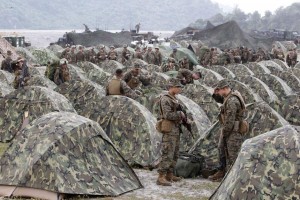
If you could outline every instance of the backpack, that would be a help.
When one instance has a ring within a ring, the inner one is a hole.
[[[180,152],[179,157],[176,164],[174,171],[174,174],[179,177],[188,178],[193,178],[198,176],[201,175],[201,171],[204,159],[202,156],[195,155],[183,152]]]

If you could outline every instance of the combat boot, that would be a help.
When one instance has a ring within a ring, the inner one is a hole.
[[[168,186],[172,186],[172,185],[166,178],[166,174],[162,173],[159,173],[159,176],[157,180],[157,185]]]
[[[174,181],[172,182],[177,182],[182,180],[182,178],[175,176],[174,175],[172,172],[168,172],[166,176],[166,180],[171,182]]]
[[[225,171],[224,170],[220,170],[218,171],[213,175],[208,177],[208,179],[214,182],[220,182],[223,178],[225,175]]]

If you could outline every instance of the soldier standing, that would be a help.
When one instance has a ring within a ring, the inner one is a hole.
[[[24,65],[25,60],[20,57],[19,57],[16,62],[15,78],[13,84],[14,88],[17,89],[21,87],[27,86],[28,82],[30,79],[30,74],[28,70],[28,65],[27,67],[26,62]]]
[[[70,81],[70,75],[69,70],[67,66],[67,60],[65,59],[61,59],[60,61],[60,65],[57,67],[56,68],[54,75],[54,84],[55,82],[58,86],[59,85],[65,82]]]
[[[84,62],[85,60],[85,55],[83,51],[83,46],[80,46],[79,49],[78,53],[76,55],[76,62]]]
[[[105,50],[105,46],[102,45],[100,48],[100,49],[96,56],[97,58],[97,62],[100,64],[106,60],[107,58],[107,54]]]
[[[179,58],[177,54],[177,48],[174,48],[172,53],[171,53],[169,57],[174,58],[177,64],[178,61],[179,63]]]
[[[12,60],[11,55],[12,57],[12,53],[9,49],[7,52],[7,54],[6,58],[2,61],[1,66],[1,70],[7,71],[11,73],[15,72],[14,71],[11,64],[12,64]]]
[[[121,95],[126,96],[133,99],[137,99],[138,97],[138,95],[127,85],[125,81],[122,80],[123,76],[123,72],[122,69],[117,69],[113,78],[111,79],[106,88],[106,95]]]
[[[68,55],[70,51],[70,47],[68,45],[65,50],[62,52],[61,57],[62,58],[66,58],[67,60],[67,55]]]
[[[136,46],[134,57],[135,58],[143,60],[143,52],[142,54],[141,50],[139,46],[137,48]]]
[[[181,69],[189,69],[189,61],[187,57],[188,56],[184,56],[184,57],[181,61],[180,59],[179,65]]]
[[[160,66],[162,63],[162,55],[160,51],[159,52],[159,47],[155,47],[155,54],[154,52],[155,56],[155,59],[154,64]]]
[[[176,70],[175,66],[176,62],[175,64],[175,59],[173,58],[168,58],[168,63],[164,64],[161,69],[162,69],[162,72],[174,71]]]
[[[122,57],[122,62],[121,60],[122,64],[123,64],[130,59],[131,54],[129,50],[126,48],[129,46],[125,45],[123,46]]]
[[[71,51],[68,57],[68,61],[71,63],[76,63],[76,46],[72,46],[71,49]]]
[[[135,64],[133,69],[125,74],[123,78],[123,79],[132,90],[136,89],[140,84],[141,83],[146,86],[150,84],[150,77],[147,77],[141,74],[140,72],[140,68],[141,68],[140,64],[136,63]]]
[[[168,81],[168,94],[161,96],[160,101],[160,107],[161,113],[160,114],[162,119],[167,120],[172,124],[170,133],[163,133],[162,138],[162,159],[159,165],[158,171],[159,175],[157,181],[157,185],[168,186],[172,186],[171,182],[176,182],[181,180],[181,178],[174,176],[173,172],[179,156],[180,132],[180,125],[186,117],[184,113],[180,111],[178,111],[180,106],[178,99],[175,96],[181,92],[182,86],[178,79],[172,78]]]
[[[155,55],[153,51],[152,52],[152,47],[148,47],[148,49],[144,57],[144,60],[149,64],[154,64],[155,60]]]
[[[138,25],[137,23],[135,27],[136,29],[136,33],[139,33],[140,28],[141,24],[139,22]]]
[[[115,47],[114,46],[110,46],[110,51],[109,51],[107,56],[109,60],[115,60],[116,62],[117,58],[117,52],[115,51]]]
[[[238,91],[231,90],[227,81],[222,79],[217,85],[215,89],[213,97],[216,99],[216,101],[223,104],[221,108],[220,116],[219,118],[221,126],[221,130],[218,147],[219,149],[220,165],[217,172],[213,175],[209,177],[210,180],[215,181],[220,181],[224,177],[226,172],[235,161],[237,157],[241,147],[243,141],[243,137],[239,131],[240,123],[243,119],[245,110],[245,104],[243,99],[241,95]],[[215,98],[215,97],[219,96],[221,98]]]

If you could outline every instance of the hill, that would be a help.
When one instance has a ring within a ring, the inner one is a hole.
[[[57,0],[46,1],[36,0],[13,0],[0,2],[0,18],[6,20],[1,20],[0,25],[1,29],[11,29],[15,28],[20,29],[76,29],[83,28],[82,24],[85,23],[92,29],[97,28],[104,30],[121,30],[123,27],[125,30],[134,29],[135,24],[141,22],[141,30],[175,30],[184,27],[189,23],[199,18],[204,18],[213,16],[221,11],[217,3],[213,3],[209,0],[191,0],[187,1],[177,0],[149,0],[145,1],[137,0],[132,0],[128,1],[122,0],[63,0],[65,1]]]

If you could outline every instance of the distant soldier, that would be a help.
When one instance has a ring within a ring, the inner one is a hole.
[[[178,182],[182,178],[174,176],[173,172],[179,157],[180,133],[180,128],[182,121],[187,118],[184,113],[180,111],[180,104],[176,96],[177,94],[181,93],[182,86],[178,79],[172,78],[168,82],[168,94],[162,95],[159,102],[160,110],[160,118],[168,121],[172,125],[169,133],[163,133],[162,138],[162,159],[159,165],[158,171],[159,175],[157,181],[157,185],[168,186],[172,186],[171,182]]]
[[[176,63],[174,58],[168,58],[168,62],[167,63],[163,65],[161,69],[162,69],[162,72],[175,71],[176,69],[175,63],[176,65]]]
[[[144,57],[144,61],[145,61],[149,64],[154,64],[155,62],[155,55],[153,51],[152,52],[152,47],[148,47],[148,49]]]
[[[14,71],[12,67],[12,60],[11,55],[12,57],[12,52],[9,50],[8,49],[5,59],[2,61],[1,66],[1,70],[7,71],[11,73],[15,72]]]
[[[140,46],[136,47],[134,57],[133,55],[134,58],[143,60],[143,54],[140,47],[138,47]]]
[[[160,51],[159,52],[159,47],[155,47],[155,53],[154,51],[155,57],[155,59],[154,64],[160,66],[161,66],[162,62],[162,55]]]
[[[143,47],[142,52],[143,57],[144,59],[147,52],[148,48],[147,47]]]
[[[278,46],[278,50],[277,50],[275,55],[275,59],[279,59],[280,60],[285,61],[284,58],[285,60],[285,56],[283,51],[280,46],[279,48]]]
[[[52,63],[50,62],[48,62],[46,68],[45,73],[45,77],[46,77],[50,80],[54,82],[54,76],[56,69],[56,67],[58,67],[60,63],[58,62],[60,61],[56,61]]]
[[[25,60],[20,57],[19,57],[16,62],[15,77],[13,84],[14,88],[17,89],[22,87],[27,86],[28,82],[30,79],[30,74],[28,68],[28,67],[25,62],[26,62]]]
[[[249,51],[247,47],[243,48],[242,51],[241,60],[243,64],[246,63],[248,63],[249,57]]]
[[[238,155],[243,141],[243,137],[239,131],[240,129],[240,124],[244,117],[245,105],[243,98],[238,91],[231,90],[230,86],[226,80],[221,80],[217,85],[215,89],[213,97],[215,98],[218,103],[223,103],[219,117],[221,126],[218,148],[219,148],[220,161],[220,165],[217,172],[213,175],[209,177],[210,180],[215,181],[220,181],[224,177],[226,172],[234,162]],[[219,98],[215,97],[219,96]]]
[[[141,83],[146,86],[150,84],[150,77],[145,76],[141,74],[140,70],[141,68],[140,64],[136,63],[134,64],[134,68],[130,71],[126,73],[125,74],[123,78],[123,79],[132,90],[136,89]]]
[[[123,47],[122,56],[122,62],[121,60],[122,64],[123,64],[128,61],[129,61],[129,60],[131,56],[131,54],[129,50],[127,49],[128,45],[124,45]]]
[[[71,49],[70,53],[68,57],[68,61],[71,63],[76,63],[76,46],[72,46]]]
[[[86,55],[85,60],[93,63],[96,63],[96,51],[95,53],[94,48],[91,48],[91,49],[87,51]]]
[[[261,61],[266,60],[266,54],[264,50],[260,47],[259,47],[257,52],[258,60],[257,58],[256,62],[260,62]]]
[[[174,48],[172,53],[171,53],[169,57],[174,58],[176,63],[180,62],[179,61],[179,57],[177,52],[177,48]]]
[[[70,76],[69,70],[67,64],[67,60],[65,59],[61,59],[60,61],[60,65],[57,67],[56,68],[54,76],[54,83],[56,83],[58,85],[62,84],[62,83],[70,81],[71,77]]]
[[[115,47],[114,46],[110,46],[110,51],[109,51],[107,56],[109,60],[117,60],[117,52],[115,51]]]
[[[184,58],[183,59],[179,61],[179,67],[182,69],[189,69],[190,67],[189,61],[187,57],[188,56],[184,56]]]
[[[177,79],[179,79],[183,85],[189,84],[193,84],[194,82],[194,80],[199,80],[201,77],[201,73],[199,72],[190,71],[189,69],[180,69],[178,72]]]
[[[61,58],[63,58],[67,59],[68,57],[68,55],[70,51],[70,47],[68,45],[63,52],[62,51]]]
[[[97,58],[97,62],[100,63],[104,62],[107,58],[107,54],[105,50],[105,46],[102,45],[100,48],[100,49],[96,56]]]
[[[294,50],[290,49],[292,50],[289,50],[286,57],[286,61],[289,67],[294,67],[296,65],[297,61],[297,54],[296,49]]]
[[[76,55],[76,62],[84,62],[85,60],[85,55],[83,51],[83,46],[81,46],[80,45],[79,50]]]
[[[123,76],[123,72],[122,69],[117,69],[115,73],[115,76],[111,79],[106,88],[106,95],[121,95],[129,97],[133,99],[137,99],[138,97],[138,95],[128,86],[124,80],[122,80]]]
[[[272,46],[271,52],[271,56],[272,54],[274,58],[277,59],[278,48],[277,47],[274,43]]]
[[[136,28],[136,33],[140,33],[139,32],[141,25],[139,22],[137,25],[136,23],[135,30]]]

